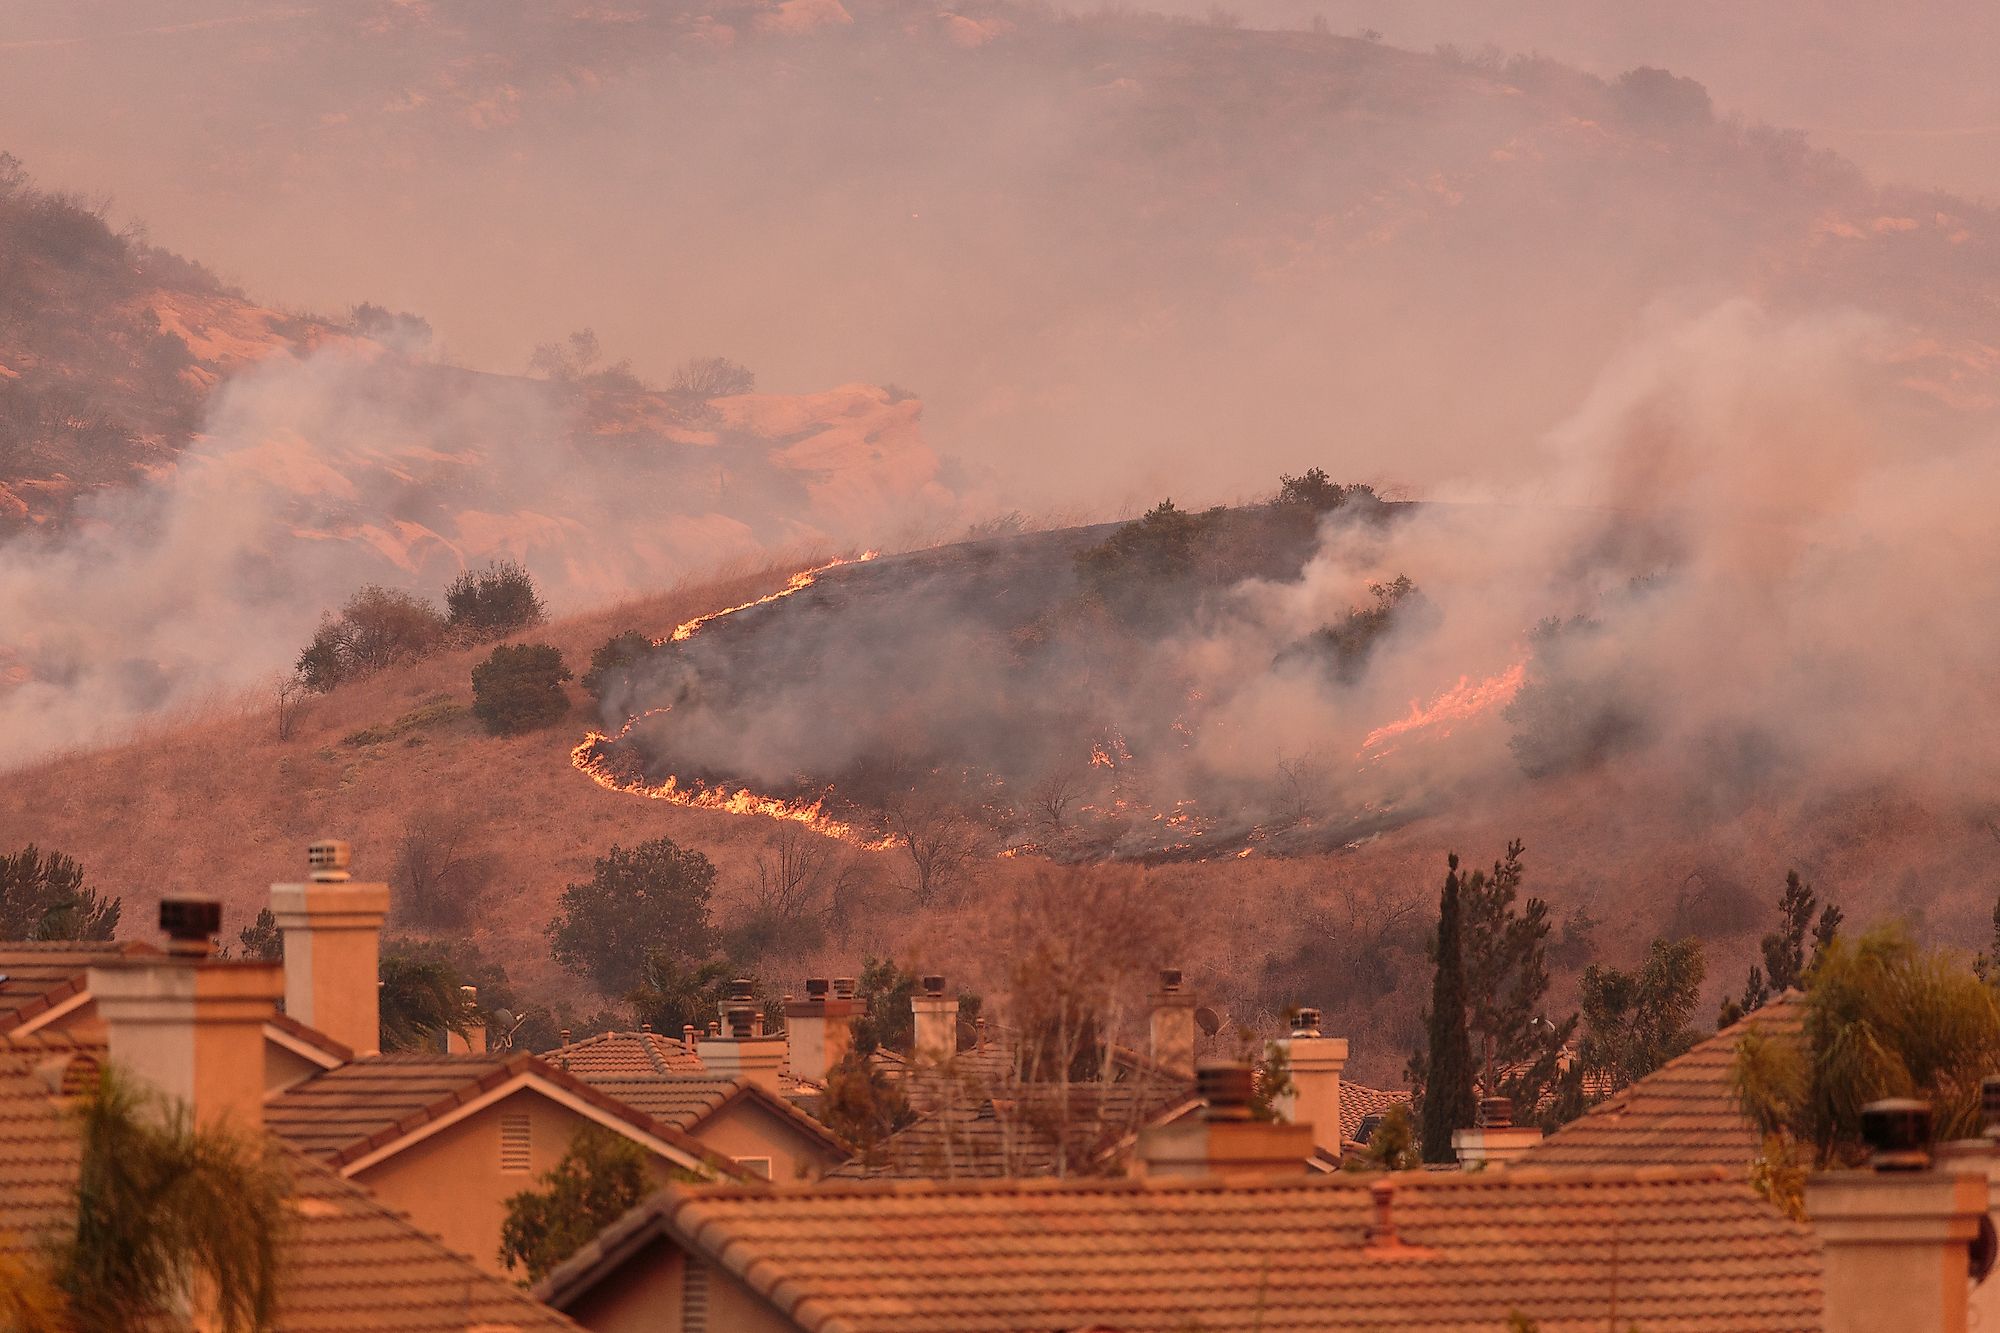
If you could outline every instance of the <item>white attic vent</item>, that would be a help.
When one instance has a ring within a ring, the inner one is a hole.
[[[504,1113],[501,1119],[500,1136],[500,1169],[503,1174],[527,1174],[531,1169],[531,1151],[532,1145],[530,1116],[526,1113]]]

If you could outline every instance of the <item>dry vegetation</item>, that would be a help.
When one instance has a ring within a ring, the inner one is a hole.
[[[600,790],[571,767],[568,752],[592,722],[581,699],[570,722],[520,736],[490,737],[469,714],[469,673],[483,646],[388,670],[292,708],[288,740],[269,697],[160,725],[128,744],[56,758],[0,776],[0,847],[33,841],[77,856],[98,888],[126,898],[125,934],[146,935],[161,893],[201,891],[225,900],[227,937],[252,919],[271,882],[298,875],[306,842],[330,834],[351,840],[361,872],[388,877],[437,848],[411,848],[412,827],[443,818],[458,833],[446,856],[476,861],[467,872],[429,866],[433,879],[485,884],[485,897],[461,932],[532,991],[592,1008],[596,1001],[551,963],[543,931],[559,892],[609,847],[664,835],[705,852],[718,866],[717,924],[725,929],[751,913],[797,851],[795,828],[771,820],[691,810]],[[1528,841],[1529,889],[1551,900],[1558,922],[1580,909],[1598,922],[1583,949],[1556,952],[1567,975],[1592,955],[1627,964],[1656,933],[1694,933],[1712,941],[1711,991],[1735,990],[1792,865],[1860,922],[1902,913],[1938,940],[1968,946],[1981,939],[1996,887],[1988,865],[1994,837],[1986,821],[1880,793],[1703,815],[1649,787],[1646,775],[1615,770],[1528,785],[1482,809],[1432,816],[1343,852],[1282,860],[1257,858],[1119,870],[1111,917],[1137,897],[1159,917],[1147,947],[1171,957],[1224,1020],[1223,1033],[1272,1024],[1285,1002],[1317,1003],[1356,1044],[1351,1075],[1376,1083],[1396,1080],[1415,1031],[1426,968],[1423,952],[1445,850],[1490,859],[1512,834]],[[923,905],[913,904],[900,852],[851,852],[824,943],[767,961],[768,980],[790,990],[807,974],[854,973],[864,955],[886,953],[1002,1001],[1015,978],[992,945],[1053,900],[1088,918],[1107,888],[1100,871],[1002,857],[978,864],[967,882]],[[729,573],[532,630],[579,665],[604,638],[632,626],[650,632],[779,587],[794,561]],[[1137,995],[1121,1025],[1140,1038]]]

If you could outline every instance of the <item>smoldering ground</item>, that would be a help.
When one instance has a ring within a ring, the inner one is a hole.
[[[1857,315],[1788,320],[1742,301],[1669,317],[1624,350],[1548,444],[1548,471],[1508,491],[1486,487],[1364,518],[1348,507],[1326,517],[1306,559],[1290,575],[1186,587],[1182,612],[1133,622],[1080,586],[1075,557],[1108,531],[1033,535],[833,571],[818,587],[661,650],[607,706],[610,729],[651,708],[624,743],[648,776],[744,783],[787,797],[833,790],[860,805],[891,805],[906,788],[950,786],[1003,837],[1045,846],[1065,820],[1073,849],[1096,854],[1229,853],[1286,830],[1310,829],[1321,846],[1439,806],[1518,791],[1539,777],[1604,764],[1641,774],[1693,819],[1733,802],[1882,785],[1961,805],[2000,795],[1990,732],[2000,628],[1985,611],[2000,599],[2000,529],[1984,513],[1996,463],[1981,436],[1904,435],[1903,390],[1883,367],[1890,331]],[[1401,574],[1422,592],[1368,642],[1358,670],[1337,673],[1311,644]]]

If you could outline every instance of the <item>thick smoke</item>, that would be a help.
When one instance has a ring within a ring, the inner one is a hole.
[[[1234,584],[1157,638],[1064,624],[1093,614],[1079,599],[1071,554],[1106,533],[950,550],[835,574],[819,587],[663,652],[606,720],[666,704],[628,739],[649,776],[745,781],[791,796],[827,783],[862,805],[894,800],[898,782],[940,771],[967,777],[961,798],[1007,835],[1036,841],[1036,794],[1067,774],[1088,850],[1154,853],[1187,843],[1196,826],[1214,851],[1235,850],[1253,825],[1338,841],[1438,803],[1533,794],[1529,771],[1609,765],[1684,803],[1690,819],[1761,794],[1833,796],[1877,786],[1971,807],[1995,790],[1991,664],[2000,657],[2000,532],[1984,514],[1996,467],[1988,441],[1906,433],[1907,391],[1891,382],[1888,331],[1858,316],[1787,320],[1741,300],[1670,318],[1612,358],[1596,386],[1547,442],[1545,469],[1517,483],[1408,507],[1385,523],[1335,511],[1300,573]],[[1347,679],[1294,648],[1401,573],[1422,589]],[[1470,681],[1500,679],[1522,662],[1527,682],[1514,706],[1368,743],[1376,729]]]
[[[501,557],[525,563],[557,614],[632,594],[764,549],[879,534],[919,512],[942,522],[951,500],[930,478],[936,464],[916,432],[917,406],[860,386],[804,400],[738,398],[700,409],[691,425],[649,429],[666,410],[656,396],[631,400],[652,415],[625,434],[600,437],[587,428],[586,405],[566,386],[457,371],[358,342],[336,342],[298,359],[281,353],[230,379],[216,396],[196,450],[156,483],[90,501],[70,531],[53,537],[31,531],[0,547],[0,763],[121,735],[138,719],[236,694],[289,668],[322,614],[371,581],[437,598],[458,571]],[[790,440],[819,431],[835,455],[825,476],[778,459],[771,430]],[[839,451],[861,444],[876,463],[855,463]]]
[[[498,7],[461,0],[347,6],[113,3],[35,8],[0,54],[0,102],[18,150],[45,181],[116,196],[119,215],[149,220],[156,240],[211,261],[266,300],[337,311],[362,298],[424,313],[453,357],[489,370],[517,371],[536,342],[586,324],[655,380],[690,353],[730,354],[786,390],[859,380],[906,385],[926,398],[934,439],[1011,487],[1019,506],[1107,509],[1169,490],[1187,500],[1238,497],[1307,464],[1427,489],[1454,477],[1506,483],[1661,292],[1737,293],[1921,306],[1924,327],[1954,340],[1963,311],[1911,263],[1946,262],[1973,281],[1994,271],[1989,243],[1958,201],[1882,201],[1853,173],[1779,134],[1652,114],[1546,62],[1513,72],[1473,68],[1347,37],[1178,25],[1136,14],[1067,20],[1041,9],[988,4],[950,12],[899,1]],[[1499,6],[1417,6],[1406,39],[1550,45],[1497,27]],[[1770,22],[1786,59],[1747,57],[1761,82],[1799,56],[1794,25],[1737,8],[1694,22],[1732,52],[1731,20]],[[1536,7],[1552,30],[1590,32],[1566,5]],[[1331,4],[1333,33],[1350,33],[1371,15]],[[1853,112],[1851,67],[1828,99]]]

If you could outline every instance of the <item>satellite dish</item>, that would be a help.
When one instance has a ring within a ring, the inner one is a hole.
[[[1212,1037],[1220,1030],[1221,1020],[1214,1010],[1207,1006],[1202,1006],[1195,1010],[1194,1017],[1197,1024],[1207,1036]]]
[[[504,1008],[500,1008],[492,1011],[492,1017],[496,1026],[502,1029],[510,1031],[516,1026],[517,1021],[511,1010]]]

